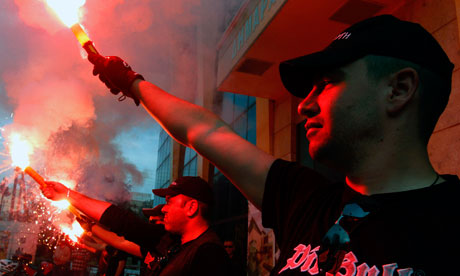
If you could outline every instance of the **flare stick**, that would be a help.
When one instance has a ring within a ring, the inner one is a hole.
[[[70,212],[74,214],[77,218],[82,219],[80,212],[74,207],[71,205],[69,205],[68,208]]]
[[[98,54],[98,52],[95,47],[93,42],[90,39],[79,23],[74,23],[70,28],[76,37],[77,39],[88,54],[92,53],[97,54]]]
[[[29,166],[25,168],[24,172],[25,172],[31,177],[39,184],[41,188],[45,188],[46,186],[46,184],[44,178],[33,169]]]

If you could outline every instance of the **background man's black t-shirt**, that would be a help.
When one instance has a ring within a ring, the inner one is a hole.
[[[189,275],[191,276],[196,275],[212,276],[217,275],[230,275],[230,260],[220,240],[213,230],[209,229],[203,233],[197,238],[182,245],[178,236],[173,235],[165,231],[163,226],[149,223],[141,219],[131,212],[112,205],[101,215],[100,223],[110,228],[110,230],[139,245],[145,262],[149,263],[155,258],[162,257],[166,257],[160,273],[158,275],[157,271],[147,270],[146,273],[150,275],[170,276]]]

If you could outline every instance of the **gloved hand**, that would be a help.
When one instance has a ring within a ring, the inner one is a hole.
[[[105,57],[98,54],[90,53],[88,56],[88,60],[94,65],[93,74],[94,76],[99,75],[99,79],[110,89],[110,92],[116,95],[121,91],[123,95],[119,97],[119,101],[121,101],[128,97],[132,98],[137,106],[138,106],[140,102],[138,98],[130,91],[131,86],[136,79],[140,79],[144,80],[143,76],[133,71],[131,67],[123,60],[116,56],[107,56]]]
[[[95,225],[95,222],[89,218],[83,215],[79,216],[81,217],[76,217],[76,219],[82,228],[87,232],[91,232],[92,230],[92,226]]]

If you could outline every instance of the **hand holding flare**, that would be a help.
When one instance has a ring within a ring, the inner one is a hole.
[[[58,182],[52,181],[45,181],[46,185],[42,186],[40,186],[40,188],[44,196],[49,199],[53,201],[58,201],[63,200],[67,198],[67,193],[69,190],[69,188],[62,184]]]
[[[130,91],[130,89],[135,80],[140,79],[144,80],[143,76],[133,71],[127,63],[118,57],[111,56],[107,57],[101,56],[96,49],[93,42],[90,39],[78,21],[79,21],[78,10],[85,4],[85,0],[69,0],[65,1],[59,0],[46,0],[47,5],[53,10],[61,21],[72,30],[77,39],[88,54],[88,60],[95,65],[93,72],[94,75],[98,75],[102,82],[104,82],[113,94],[123,93],[123,95],[119,97],[119,101],[121,101],[128,97],[132,98],[137,106],[140,104],[140,100]]]

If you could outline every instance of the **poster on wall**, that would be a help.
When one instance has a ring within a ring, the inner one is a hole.
[[[273,230],[262,227],[262,221],[261,212],[250,203],[249,202],[248,223],[248,231],[247,274],[249,276],[268,276],[274,266],[277,255],[277,250]]]

